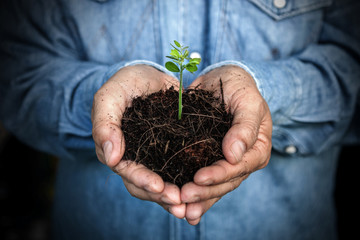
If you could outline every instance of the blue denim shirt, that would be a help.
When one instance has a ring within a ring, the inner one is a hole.
[[[360,31],[357,25],[360,21],[360,3],[355,1],[309,0],[220,0],[205,1],[141,0],[136,1],[114,0],[37,0],[1,2],[0,70],[0,119],[9,131],[34,148],[59,156],[61,160],[58,171],[54,212],[54,237],[63,239],[336,239],[336,219],[333,200],[334,177],[338,152],[354,115],[360,82]],[[111,170],[97,161],[91,134],[92,127],[90,116],[94,93],[117,71],[126,65],[146,63],[168,73],[162,66],[174,39],[191,47],[191,51],[200,54],[203,60],[198,74],[185,74],[185,85],[189,85],[197,76],[222,65],[233,64],[241,66],[253,76],[262,95],[269,105],[273,120],[273,152],[269,165],[264,169],[253,173],[239,188],[225,196],[205,214],[200,224],[195,227],[173,217],[156,204],[135,199],[126,190],[119,176],[112,174]],[[359,140],[358,134],[350,139]]]

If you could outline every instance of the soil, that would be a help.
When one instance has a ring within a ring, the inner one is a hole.
[[[194,89],[188,90],[183,93],[183,112],[182,119],[178,121],[178,92],[171,87],[169,90],[157,92],[147,96],[136,97],[133,101],[131,107],[127,108],[124,114],[122,122],[122,130],[125,136],[126,148],[124,158],[140,163],[161,176],[163,180],[177,185],[181,188],[186,183],[192,181],[195,174],[200,168],[210,165],[217,161],[224,158],[222,151],[222,140],[231,125],[232,117],[227,111],[222,97],[218,98],[211,92],[199,89]]]

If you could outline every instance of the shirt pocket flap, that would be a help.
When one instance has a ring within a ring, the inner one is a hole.
[[[333,0],[248,0],[257,6],[270,16],[276,20],[281,20],[285,18],[294,16],[319,9],[325,7],[331,6]]]

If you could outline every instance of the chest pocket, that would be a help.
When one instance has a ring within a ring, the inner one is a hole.
[[[253,3],[265,12],[275,20],[281,20],[286,18],[291,17],[304,13],[320,9],[321,8],[327,7],[331,5],[333,0],[248,0]]]

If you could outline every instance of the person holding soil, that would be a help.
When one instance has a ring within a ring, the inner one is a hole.
[[[310,0],[306,1],[285,0],[145,1],[85,0],[81,1],[61,0],[1,1],[0,14],[1,24],[0,118],[6,128],[24,142],[37,149],[56,155],[61,159],[58,170],[53,217],[53,238],[58,239],[336,239],[336,220],[333,197],[334,177],[338,155],[355,111],[360,82],[360,32],[356,26],[360,4],[355,1]],[[196,172],[193,181],[180,188],[163,180],[156,174],[142,165],[122,159],[126,145],[121,128],[122,115],[134,97],[179,85],[176,78],[163,67],[170,42],[176,39],[191,47],[193,56],[201,55],[200,74],[184,74],[184,87],[197,87],[219,93],[221,78],[224,100],[234,118],[230,129],[223,139],[222,147],[225,158]]]

